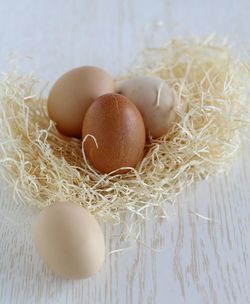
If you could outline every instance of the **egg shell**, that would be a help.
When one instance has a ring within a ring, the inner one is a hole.
[[[114,83],[112,77],[102,69],[91,66],[84,66],[72,70],[64,74],[56,81],[51,90],[48,99],[48,112],[49,116],[56,124],[57,129],[63,134],[67,136],[81,138],[82,130],[82,122],[87,109],[93,100],[106,93],[110,93],[114,92]]]
[[[39,215],[33,229],[33,239],[36,250],[46,264],[56,273],[64,278],[77,279],[88,278],[97,272],[103,263],[105,250],[104,237],[99,225],[93,216],[86,210],[80,206],[74,203],[62,202],[57,202],[43,210]]]
[[[175,96],[174,92],[163,80],[159,78],[147,77],[136,77],[126,81],[120,85],[118,89],[119,93],[125,96],[133,102],[137,107],[140,111],[144,120],[145,125],[147,134],[155,138],[159,137],[166,134],[176,121],[175,102]]]
[[[93,102],[87,111],[83,123],[83,129],[82,129],[84,141],[83,142],[83,151],[92,165],[101,173],[109,173],[122,167],[135,167],[142,158],[143,157],[145,141],[145,126],[141,114],[134,104],[125,97],[118,94],[105,94]],[[124,173],[128,171],[124,169],[116,173]],[[86,135],[91,135],[96,139],[96,144],[92,137]]]

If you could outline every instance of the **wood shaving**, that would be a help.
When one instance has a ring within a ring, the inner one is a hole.
[[[244,130],[250,125],[249,110],[249,102],[247,91],[250,85],[249,66],[238,57],[234,56],[227,45],[215,43],[211,38],[203,42],[173,39],[159,48],[145,50],[127,74],[117,78],[117,82],[138,75],[161,77],[176,93],[176,109],[179,119],[175,126],[164,136],[158,139],[152,140],[146,145],[144,158],[137,168],[124,175],[101,175],[91,168],[82,154],[81,141],[64,137],[57,132],[54,125],[48,118],[46,100],[40,97],[39,81],[31,74],[25,75],[15,69],[3,75],[0,85],[0,160],[2,177],[12,186],[14,198],[27,204],[43,208],[59,200],[76,201],[100,219],[121,222],[123,213],[144,219],[154,216],[164,217],[164,203],[175,201],[180,192],[193,182],[206,179],[215,174],[226,170],[241,147]]]

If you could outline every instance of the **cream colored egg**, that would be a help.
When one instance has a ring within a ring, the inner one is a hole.
[[[163,80],[159,78],[147,77],[136,77],[126,81],[122,83],[118,90],[120,94],[124,95],[134,103],[140,111],[144,121],[147,132],[147,135],[151,135],[153,138],[157,138],[161,136],[166,134],[173,125],[176,120],[175,103],[175,95],[173,91]]]
[[[58,130],[63,134],[67,136],[81,138],[82,132],[82,123],[85,113],[91,102],[100,96],[107,93],[114,93],[114,83],[112,77],[102,69],[91,66],[84,66],[71,70],[60,77],[53,86],[48,97],[48,112],[49,116],[55,123]]]
[[[76,204],[65,202],[57,202],[43,210],[39,215],[33,230],[33,239],[36,250],[43,260],[54,272],[63,277],[71,279],[78,279],[87,278],[95,274],[100,268],[104,260],[105,247],[103,234],[99,225],[95,219],[88,211]]]

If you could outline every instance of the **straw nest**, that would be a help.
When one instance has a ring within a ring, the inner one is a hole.
[[[229,47],[223,44],[217,44],[210,40],[201,42],[176,40],[174,39],[159,48],[145,50],[126,75],[119,77],[117,81],[136,75],[160,76],[175,90],[177,98],[176,109],[179,119],[171,131],[165,136],[147,143],[144,158],[137,168],[124,175],[101,175],[94,171],[83,158],[81,147],[81,141],[64,137],[59,134],[47,116],[46,100],[41,97],[39,81],[32,74],[24,75],[15,69],[3,75],[0,85],[0,124],[1,128],[0,157],[2,176],[12,185],[15,199],[43,208],[58,200],[63,200],[77,202],[103,220],[111,219],[117,222],[121,221],[121,215],[127,213],[144,218],[153,215],[164,216],[164,202],[169,201],[173,202],[181,191],[195,181],[205,179],[214,174],[225,170],[232,161],[242,143],[242,132],[249,123],[249,109],[247,97],[247,89],[250,83],[249,70],[247,65],[237,57],[233,56]]]

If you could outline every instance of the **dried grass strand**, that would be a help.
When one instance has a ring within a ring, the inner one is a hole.
[[[205,179],[228,168],[242,144],[242,133],[249,125],[249,105],[247,91],[250,81],[248,64],[233,56],[229,47],[225,43],[215,44],[213,36],[202,42],[187,40],[171,40],[160,48],[146,49],[128,73],[117,78],[117,83],[136,75],[158,76],[174,89],[177,100],[176,109],[179,119],[175,126],[164,136],[158,139],[150,139],[145,148],[145,156],[142,162],[134,169],[123,175],[102,175],[91,168],[82,154],[81,141],[64,137],[57,132],[54,125],[48,118],[45,100],[41,98],[40,84],[33,74],[23,75],[15,69],[5,74],[0,83],[0,123],[1,131],[0,156],[1,172],[4,179],[12,185],[14,198],[27,204],[43,208],[59,200],[76,201],[100,219],[122,222],[124,214],[129,214],[135,223],[140,219],[146,219],[153,216],[166,217],[162,202],[175,202],[176,198],[187,186],[196,181]]]

